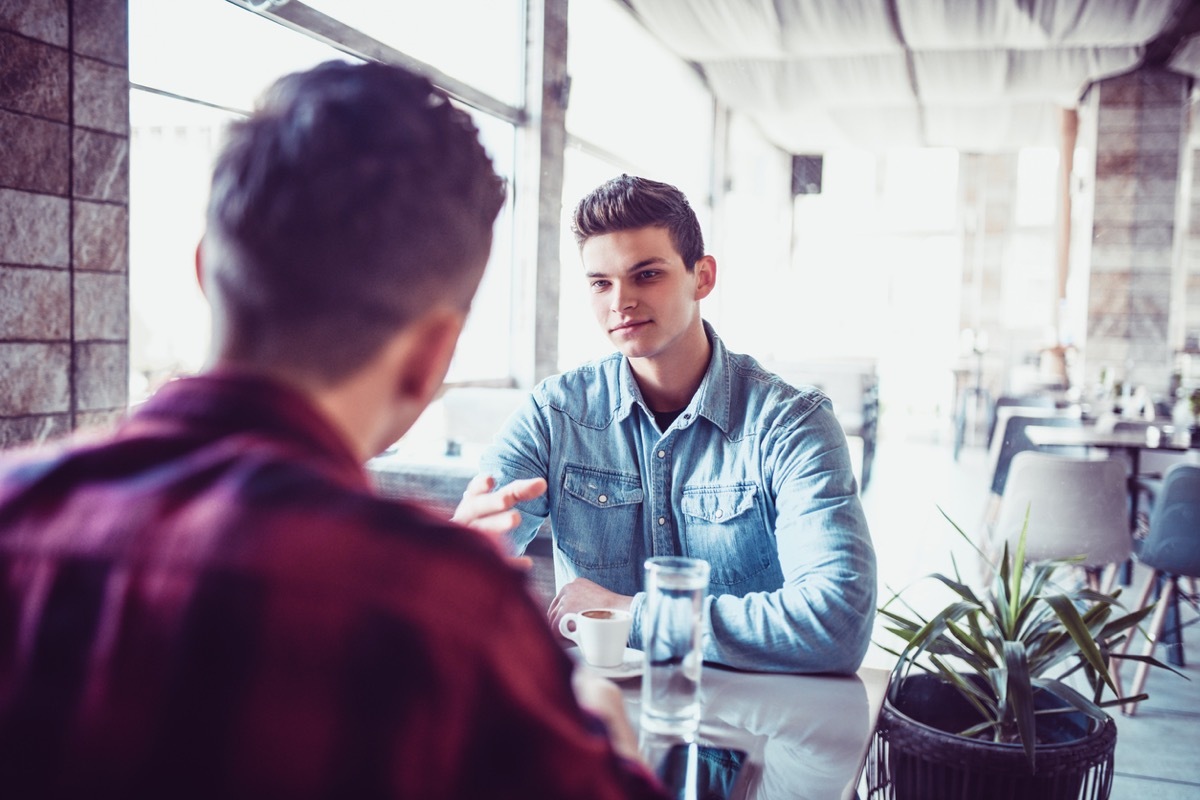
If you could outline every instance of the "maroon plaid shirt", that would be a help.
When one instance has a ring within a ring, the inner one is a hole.
[[[8,457],[0,478],[0,797],[307,798],[658,798],[658,789],[643,770],[615,756],[595,721],[578,709],[570,687],[570,666],[521,581],[480,536],[372,494],[363,469],[332,428],[300,395],[262,379],[220,373],[173,382],[129,418],[112,438]]]

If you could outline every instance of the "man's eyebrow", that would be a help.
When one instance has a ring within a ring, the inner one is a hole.
[[[654,256],[642,260],[626,268],[625,271],[628,274],[642,269],[648,266],[668,263],[666,258]],[[596,278],[605,277],[610,273],[593,271],[589,271],[584,274],[589,278]]]

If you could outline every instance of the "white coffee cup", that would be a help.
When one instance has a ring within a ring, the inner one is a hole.
[[[632,623],[632,615],[628,611],[598,608],[563,615],[559,627],[560,633],[577,644],[587,664],[601,668],[619,667],[623,664],[626,644]]]

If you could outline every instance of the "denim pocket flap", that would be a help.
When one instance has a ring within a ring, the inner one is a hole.
[[[685,488],[681,501],[681,510],[688,516],[717,524],[725,523],[738,517],[753,508],[757,489],[755,485],[726,487],[703,487]]]
[[[608,508],[641,503],[643,499],[643,492],[638,476],[568,466],[565,472],[564,481],[565,491],[582,501],[597,508]]]

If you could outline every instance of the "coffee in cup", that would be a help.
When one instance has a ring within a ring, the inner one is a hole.
[[[594,667],[605,668],[619,667],[623,664],[626,644],[632,623],[632,616],[629,611],[597,608],[564,615],[559,624],[560,633],[578,645],[586,663]]]

